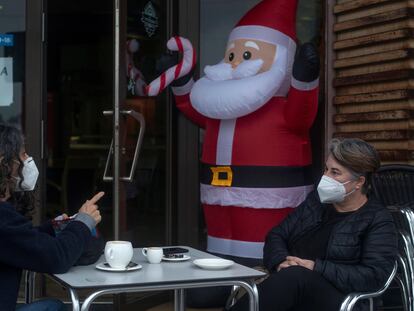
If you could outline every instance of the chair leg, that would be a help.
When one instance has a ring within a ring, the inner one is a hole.
[[[349,308],[349,304],[352,299],[352,298],[348,296],[342,303],[340,307],[340,311],[347,311],[351,310]]]
[[[397,275],[396,274],[395,279],[399,286],[401,290],[403,301],[403,305],[404,311],[411,311],[410,308],[410,306],[408,298],[408,291],[404,281],[400,278],[401,277]]]
[[[238,301],[236,300],[238,292],[239,294],[240,286],[235,285],[233,286],[232,287],[231,292],[228,298],[227,299],[226,304],[224,310],[229,310],[232,306],[233,308],[234,304]]]
[[[374,305],[373,298],[369,298],[370,311],[374,311]]]
[[[412,311],[412,307],[411,300],[412,300],[411,295],[411,286],[412,288],[410,274],[408,266],[405,260],[400,256],[398,256],[398,259],[399,265],[402,271],[402,278],[401,278],[397,276],[397,280],[400,280],[401,287],[403,292],[403,296],[405,300],[404,303],[406,306],[406,311]]]
[[[409,311],[413,311],[414,307],[413,302],[414,304],[413,296],[414,298],[414,287],[412,283],[414,279],[414,271],[413,264],[414,253],[410,238],[404,233],[400,231],[400,236],[403,241],[405,256],[403,257],[407,258],[407,262],[400,259],[400,255],[398,259],[404,270],[405,277],[407,288],[408,293],[409,293],[408,297],[409,305]]]
[[[28,304],[34,301],[34,292],[35,276],[35,272],[30,271],[26,270],[25,273],[25,303]]]
[[[410,311],[414,311],[414,255],[414,213],[412,209],[408,208],[402,208],[401,211],[406,217],[407,222],[408,220],[409,232],[409,240],[410,244],[406,247],[408,251],[407,253],[409,264],[408,262],[408,267],[410,271],[410,274],[411,278],[409,283],[410,287],[409,286],[410,294],[409,298],[410,302]]]

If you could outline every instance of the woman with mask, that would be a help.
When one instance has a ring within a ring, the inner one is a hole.
[[[258,286],[260,311],[282,311],[286,310],[305,311],[329,311],[338,310],[346,295],[352,292],[371,292],[379,289],[390,275],[397,255],[397,237],[391,214],[370,194],[371,177],[380,165],[379,157],[375,149],[364,141],[357,139],[334,139],[329,147],[330,153],[326,162],[325,170],[316,191],[311,193],[304,202],[293,211],[280,225],[275,227],[268,233],[264,248],[264,264],[270,273],[268,278]],[[244,309],[247,305],[244,297],[233,309],[239,310]],[[367,305],[356,305],[358,310],[367,310]]]
[[[33,158],[29,157],[25,151],[23,136],[19,129],[9,125],[0,125],[0,311],[15,311],[18,292],[23,269],[46,273],[64,273],[78,260],[87,244],[92,238],[91,230],[102,220],[96,203],[105,194],[101,192],[83,204],[75,218],[67,224],[63,230],[56,236],[51,221],[39,227],[31,226],[30,215],[34,207],[33,193],[39,173]],[[23,311],[44,311],[67,310],[59,300],[43,300],[17,308]]]

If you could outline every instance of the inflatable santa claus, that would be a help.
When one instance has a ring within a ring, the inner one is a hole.
[[[191,120],[205,130],[201,167],[201,200],[204,210],[208,236],[208,251],[220,254],[256,259],[262,258],[262,249],[267,232],[285,218],[290,211],[301,203],[312,189],[311,169],[311,147],[308,133],[317,113],[319,61],[314,45],[306,44],[298,51],[295,59],[296,44],[295,39],[297,0],[263,0],[242,18],[230,34],[223,61],[218,64],[204,68],[205,76],[195,82],[187,76],[194,64],[194,54],[189,41],[179,37],[171,39],[168,44],[169,49],[185,52],[182,62],[167,71],[147,89],[150,95],[155,95],[173,80],[173,89],[177,107]]]

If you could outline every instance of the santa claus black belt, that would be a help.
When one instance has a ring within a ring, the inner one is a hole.
[[[296,187],[297,186],[309,185],[313,183],[312,176],[311,166],[297,167],[254,166],[213,166],[201,163],[200,177],[201,183],[215,186],[232,187],[270,188]]]

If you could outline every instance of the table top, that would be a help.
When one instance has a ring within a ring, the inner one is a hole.
[[[207,270],[197,267],[192,261],[196,259],[207,258],[217,258],[217,257],[190,247],[182,246],[178,246],[189,249],[190,260],[178,262],[171,262],[163,261],[159,264],[150,264],[143,255],[141,248],[135,248],[132,261],[143,266],[141,270],[122,272],[112,272],[102,271],[95,268],[96,264],[106,261],[103,255],[95,264],[87,266],[76,266],[71,268],[67,273],[50,275],[51,277],[68,287],[75,289],[88,288],[106,288],[136,286],[144,286],[173,284],[197,282],[208,282],[232,280],[246,280],[259,278],[265,275],[263,272],[240,265],[236,263],[227,269],[219,270]]]

